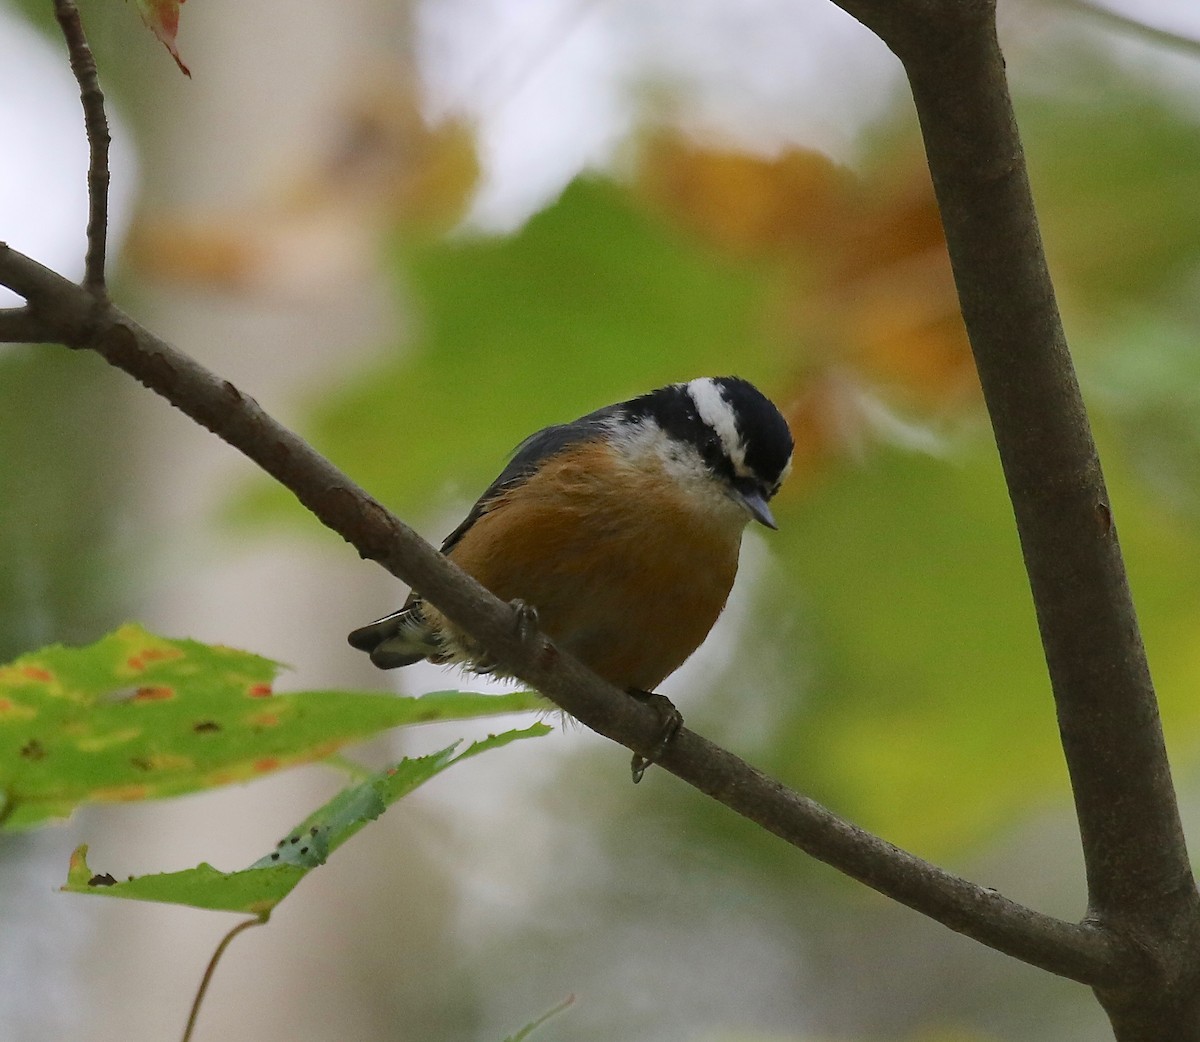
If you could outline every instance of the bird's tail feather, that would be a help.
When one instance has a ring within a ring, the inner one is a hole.
[[[407,605],[400,610],[353,631],[348,636],[348,641],[354,648],[369,653],[371,660],[378,668],[389,669],[407,666],[423,659],[439,657],[441,649],[417,602]]]

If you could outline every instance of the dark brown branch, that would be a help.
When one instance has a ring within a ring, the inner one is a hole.
[[[972,33],[957,40],[955,51],[910,57],[907,66],[930,160],[962,306],[1009,489],[1035,603],[1080,820],[1093,914],[1123,916],[1147,899],[1179,895],[1194,914],[1197,904],[1153,689],[1104,482],[1048,274],[998,46],[993,33]]]
[[[69,281],[43,265],[0,242],[0,283],[25,299],[27,303],[24,308],[6,309],[5,314],[23,313],[41,325],[42,332],[47,335],[41,338],[41,342],[65,343],[62,334],[69,329],[81,333],[87,326],[88,317],[96,308],[95,299],[87,290]]]
[[[1048,273],[989,0],[840,0],[844,8],[875,30],[902,60],[912,87],[963,311],[1006,478],[1034,600],[1076,804],[1087,870],[1090,917],[1137,940],[1148,959],[1128,967],[1127,990],[1102,997],[1108,1007],[1191,1011],[1183,1023],[1159,1022],[1160,1038],[1200,1039],[1200,906],[1179,817],[1152,683],[1120,552],[1112,512]],[[1121,1039],[1151,1037],[1117,1031]]]
[[[390,572],[416,588],[480,642],[507,669],[604,736],[644,755],[653,747],[660,722],[652,710],[611,687],[540,638],[528,644],[519,638],[512,610],[446,559],[292,432],[275,422],[250,398],[143,329],[111,306],[93,312],[86,292],[12,250],[0,246],[0,281],[40,302],[55,302],[60,311],[39,311],[70,347],[93,349],[241,451],[292,491],[320,520]],[[1094,985],[1113,981],[1127,955],[1105,931],[1044,916],[929,864],[852,825],[690,731],[683,730],[659,760],[664,769],[818,859],[952,928],[1033,965]]]
[[[78,10],[72,0],[55,0],[55,14],[67,44],[71,68],[79,85],[89,151],[89,168],[87,177],[89,200],[84,285],[97,299],[104,299],[106,294],[105,270],[108,217],[108,196],[110,179],[109,158],[110,135],[95,61],[82,27]]]

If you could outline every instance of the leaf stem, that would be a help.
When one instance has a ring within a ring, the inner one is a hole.
[[[190,1042],[198,1019],[199,1012],[216,969],[218,963],[235,937],[249,928],[265,924],[268,920],[268,914],[245,920],[232,928],[222,939],[215,950],[205,970],[193,1001],[182,1037],[180,1042]]]

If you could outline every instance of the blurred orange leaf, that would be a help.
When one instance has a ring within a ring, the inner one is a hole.
[[[926,410],[959,404],[974,391],[974,371],[957,300],[937,208],[926,170],[917,151],[896,150],[875,172],[861,177],[816,151],[793,148],[770,158],[704,146],[666,133],[646,144],[639,171],[641,191],[656,205],[723,250],[758,259],[784,270],[785,290],[773,323],[807,363],[803,368],[817,384],[802,394],[808,413],[798,418],[822,451],[845,443],[845,429],[814,430],[814,423],[844,424],[844,413],[826,401],[831,386],[819,374],[833,370],[839,383],[856,378],[865,385],[881,385]]]
[[[858,184],[854,174],[817,151],[790,149],[772,160],[743,153],[695,147],[677,137],[663,135],[648,143],[641,162],[641,187],[652,200],[728,250],[751,255],[777,251],[794,251],[828,243],[843,235],[857,204]]]

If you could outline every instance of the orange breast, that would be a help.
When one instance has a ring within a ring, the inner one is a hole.
[[[538,610],[541,628],[559,645],[618,687],[651,690],[682,664],[707,635],[724,606],[736,574],[742,523],[731,522],[728,512],[716,515],[683,491],[666,473],[640,469],[615,475],[607,448],[593,444],[561,455],[478,519],[449,556],[501,599],[520,598]]]

